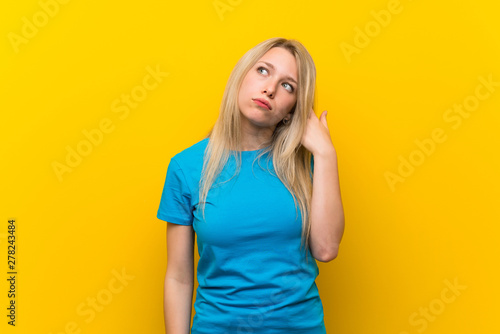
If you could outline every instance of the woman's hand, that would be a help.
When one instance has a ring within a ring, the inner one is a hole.
[[[313,155],[328,154],[335,152],[335,149],[332,142],[326,118],[327,114],[325,109],[318,120],[312,108],[311,109],[306,126],[306,129],[301,140],[302,145],[312,153]]]

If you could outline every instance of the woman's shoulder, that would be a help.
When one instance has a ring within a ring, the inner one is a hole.
[[[205,138],[188,147],[176,154],[171,158],[181,165],[188,166],[192,164],[203,160],[204,153],[206,148],[208,144],[209,138]]]

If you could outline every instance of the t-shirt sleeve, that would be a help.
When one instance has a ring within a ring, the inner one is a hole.
[[[193,214],[191,208],[191,193],[185,176],[180,166],[176,160],[172,158],[169,164],[159,206],[157,213],[157,218],[169,222],[182,225],[192,225],[193,219]]]

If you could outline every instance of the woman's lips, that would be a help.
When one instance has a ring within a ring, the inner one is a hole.
[[[253,101],[260,106],[265,108],[269,110],[271,110],[270,106],[269,106],[262,101],[258,99],[254,99]]]

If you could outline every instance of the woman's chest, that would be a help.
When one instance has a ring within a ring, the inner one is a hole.
[[[229,181],[210,190],[206,202],[204,219],[198,209],[199,203],[195,205],[193,226],[200,242],[222,247],[235,244],[259,241],[264,242],[288,243],[300,238],[302,225],[302,217],[298,206],[296,211],[292,195],[284,185],[279,178],[258,168],[254,168],[253,172],[248,169],[242,169],[239,174]],[[229,179],[230,175],[224,179]]]

